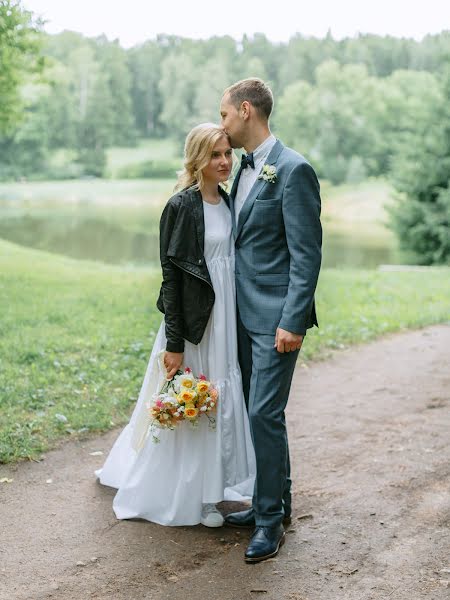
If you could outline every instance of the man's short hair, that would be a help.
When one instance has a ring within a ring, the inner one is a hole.
[[[262,118],[269,119],[273,106],[273,95],[269,86],[262,80],[258,78],[248,78],[237,82],[226,89],[225,92],[229,94],[231,102],[238,110],[243,102],[247,101],[252,104]]]

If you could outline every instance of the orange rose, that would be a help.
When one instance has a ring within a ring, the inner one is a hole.
[[[198,382],[197,386],[197,390],[199,393],[203,393],[207,392],[210,387],[210,382],[208,381],[202,380]]]
[[[193,418],[197,417],[198,413],[198,409],[193,406],[187,406],[184,412],[185,417],[189,419],[193,419]]]
[[[186,388],[191,389],[193,386],[194,381],[192,375],[185,375],[187,376],[182,376],[179,381],[180,382],[180,386]]]
[[[195,396],[194,392],[187,389],[183,389],[178,396],[178,400],[183,403],[188,403],[192,401]]]

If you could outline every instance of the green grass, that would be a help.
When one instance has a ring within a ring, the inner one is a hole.
[[[394,191],[388,180],[380,179],[369,179],[357,184],[345,184],[337,186],[332,186],[327,182],[323,182],[321,186],[322,206],[322,220],[332,226],[343,230],[357,227],[363,230],[378,231],[378,235],[393,236],[385,225],[388,221],[386,206],[392,204]]]
[[[130,165],[152,160],[155,161],[162,161],[180,158],[182,154],[182,149],[178,147],[174,141],[170,139],[145,139],[139,141],[136,147],[114,147],[108,148],[106,152],[107,158],[107,165],[105,171],[105,177],[117,178],[119,170]],[[76,151],[65,149],[61,149],[54,152],[50,159],[50,164],[54,167],[61,167],[66,166],[76,160]]]
[[[159,271],[144,269],[128,269],[75,260],[24,248],[0,240],[0,462],[8,462],[29,457],[35,457],[61,439],[109,429],[126,421],[137,398],[152,345],[161,317],[155,307],[160,278]],[[388,332],[446,321],[450,313],[450,279],[448,270],[431,269],[423,272],[338,271],[325,269],[321,275],[317,297],[320,329],[308,332],[301,360],[322,359],[333,349],[368,340]],[[57,415],[63,415],[68,421],[64,423]]]
[[[154,307],[159,287],[159,273],[151,270],[128,270],[65,258],[23,248],[0,240],[0,461],[11,461],[19,458],[37,455],[59,438],[83,431],[101,431],[123,421],[136,398],[160,318]],[[68,423],[58,422],[57,414],[65,415]]]
[[[27,208],[32,209],[40,205],[51,209],[53,207],[60,212],[64,210],[69,211],[80,205],[88,209],[96,207],[113,206],[119,205],[124,208],[148,205],[159,206],[166,202],[172,193],[176,181],[167,179],[107,180],[97,179],[89,180],[80,180],[49,181],[35,182],[0,183],[0,201],[2,206],[13,208],[15,204],[20,204],[22,210]]]
[[[178,158],[182,154],[173,140],[167,139],[159,140],[141,140],[136,148],[129,148],[113,147],[107,150],[107,171],[110,176],[115,177],[117,173],[121,168],[137,163],[153,160],[159,160],[159,161]]]

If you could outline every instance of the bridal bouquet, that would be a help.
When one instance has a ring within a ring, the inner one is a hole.
[[[215,428],[215,420],[210,414],[216,410],[218,399],[218,391],[205,375],[200,375],[197,379],[190,368],[185,368],[184,372],[179,371],[172,380],[166,381],[159,393],[155,394],[148,406],[151,421],[150,430],[154,433],[156,429],[173,429],[184,421],[188,421],[194,426],[198,425],[199,419],[203,416],[208,418],[210,427]],[[157,436],[153,435],[153,441],[159,441]]]

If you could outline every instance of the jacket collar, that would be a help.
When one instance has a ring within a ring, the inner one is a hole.
[[[202,256],[204,253],[204,239],[205,235],[204,216],[203,202],[201,194],[199,190],[193,187],[189,189],[189,198],[194,218],[196,233],[197,238]]]

